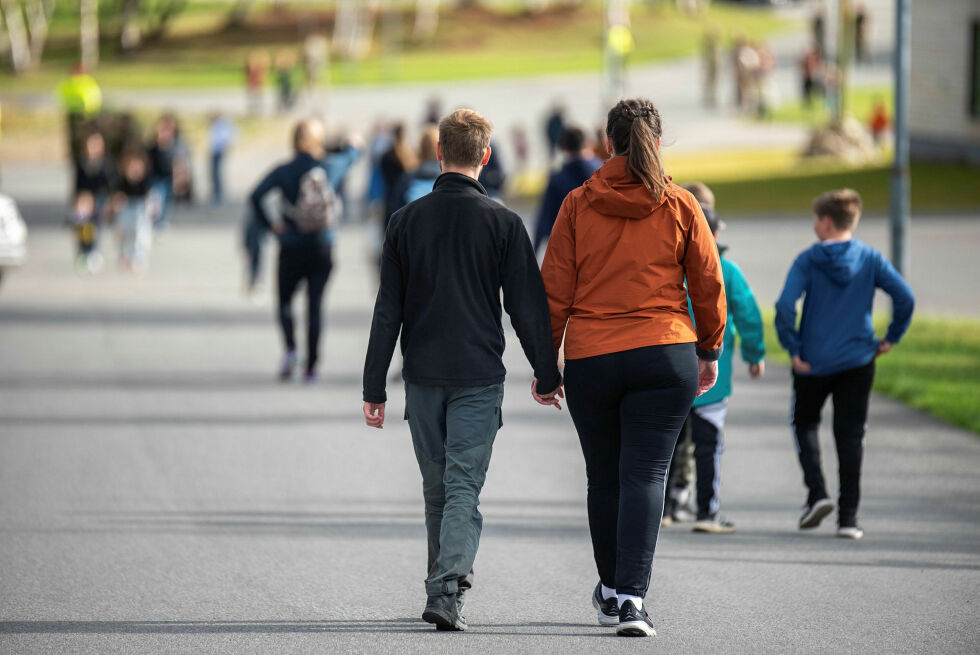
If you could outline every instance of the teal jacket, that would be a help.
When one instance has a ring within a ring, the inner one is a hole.
[[[722,352],[719,362],[719,370],[717,382],[712,389],[694,401],[694,408],[719,402],[729,397],[732,392],[733,353],[737,335],[741,343],[741,354],[744,361],[750,365],[762,361],[765,357],[765,346],[761,314],[753,293],[740,268],[732,261],[724,257],[725,246],[719,246],[728,313]]]

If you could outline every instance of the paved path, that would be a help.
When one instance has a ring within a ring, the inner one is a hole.
[[[391,386],[391,423],[382,433],[365,429],[359,418],[360,375],[374,282],[363,255],[367,243],[358,227],[344,231],[337,275],[331,283],[323,383],[311,388],[271,382],[278,351],[268,296],[258,305],[244,303],[230,224],[179,225],[155,248],[151,275],[137,279],[108,270],[96,278],[77,277],[69,268],[67,235],[49,226],[34,229],[30,264],[5,281],[0,298],[0,652],[421,652],[582,653],[615,652],[975,652],[980,639],[975,616],[980,596],[980,439],[879,397],[872,404],[862,519],[868,535],[861,543],[836,540],[829,525],[810,535],[796,532],[795,519],[804,496],[787,428],[788,374],[777,366],[759,383],[738,372],[724,465],[724,508],[740,529],[731,537],[697,536],[679,527],[664,531],[649,599],[660,635],[656,640],[622,641],[595,624],[588,596],[595,581],[586,523],[584,467],[568,415],[536,406],[526,395],[530,375],[511,334],[504,419],[484,496],[485,536],[477,563],[478,579],[467,613],[473,628],[468,634],[437,634],[420,621],[425,546],[419,480],[406,425],[396,419],[403,402],[399,384]]]

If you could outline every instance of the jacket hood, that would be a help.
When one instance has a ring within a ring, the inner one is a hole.
[[[850,282],[861,268],[861,246],[857,240],[852,239],[844,242],[827,244],[819,243],[814,244],[810,250],[810,260],[813,265],[824,272],[835,283],[842,286]]]
[[[592,207],[601,214],[633,219],[645,218],[664,202],[666,194],[662,194],[660,198],[654,199],[645,186],[636,179],[628,169],[627,161],[624,156],[615,156],[603,164],[583,185],[585,197]]]

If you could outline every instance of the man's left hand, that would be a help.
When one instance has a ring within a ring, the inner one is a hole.
[[[543,405],[554,405],[560,412],[561,406],[558,399],[564,397],[562,385],[550,393],[544,394],[539,394],[536,387],[537,383],[537,379],[533,379],[531,387],[531,394],[535,401]]]

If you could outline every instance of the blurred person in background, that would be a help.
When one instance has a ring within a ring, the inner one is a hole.
[[[521,125],[514,125],[511,131],[511,135],[515,157],[515,173],[522,174],[526,172],[528,168],[530,153],[530,145],[527,130]]]
[[[136,146],[127,146],[122,155],[119,166],[119,181],[113,199],[113,206],[120,244],[120,265],[132,273],[144,273],[148,267],[153,234],[153,224],[148,212],[148,197],[150,193],[150,168],[145,153]]]
[[[59,84],[57,94],[63,109],[65,111],[69,150],[73,163],[77,162],[80,156],[85,135],[84,130],[86,123],[99,114],[102,108],[102,94],[98,84],[93,77],[88,74],[86,67],[83,63],[79,62],[72,67],[70,76]]]
[[[565,125],[564,112],[564,108],[560,103],[555,102],[545,122],[545,136],[548,144],[549,164],[553,161],[559,148]]]
[[[189,193],[189,152],[187,146],[180,138],[178,122],[174,115],[167,113],[160,117],[156,124],[150,146],[147,150],[150,165],[151,195],[150,201],[154,228],[160,230],[169,226],[169,213],[176,195],[183,197]]]
[[[289,381],[298,362],[292,307],[292,300],[301,282],[305,282],[307,298],[307,356],[304,375],[305,383],[315,383],[317,374],[323,294],[333,266],[332,248],[334,240],[334,230],[342,212],[339,199],[327,177],[327,166],[324,160],[325,154],[326,131],[323,122],[313,117],[298,122],[293,131],[293,159],[275,168],[259,182],[250,197],[250,205],[255,217],[264,227],[277,235],[280,247],[278,265],[278,312],[285,350],[279,369],[279,380]],[[275,221],[270,220],[263,204],[264,197],[274,190],[280,192],[280,213]]]
[[[551,174],[544,194],[538,215],[533,246],[537,253],[543,244],[547,241],[562,203],[569,192],[580,186],[601,166],[601,162],[586,149],[585,132],[578,127],[570,126],[565,128],[561,141],[561,148],[565,156],[565,160],[561,168]]]
[[[491,155],[489,160],[480,173],[478,181],[484,188],[492,199],[498,199],[502,196],[507,176],[502,163],[501,157],[497,144],[491,141]]]
[[[822,96],[824,92],[823,76],[824,68],[822,58],[818,47],[814,44],[804,55],[800,61],[800,68],[802,84],[802,98],[804,106],[808,108],[812,105],[814,96]]]
[[[393,206],[395,211],[431,192],[436,180],[441,174],[441,167],[437,154],[437,148],[439,135],[438,128],[433,124],[424,129],[420,138],[419,149],[419,155],[420,163],[414,171],[404,174],[397,184],[395,189]]]
[[[283,113],[287,112],[295,105],[296,86],[295,82],[296,70],[296,57],[294,52],[290,50],[282,50],[275,57],[275,74],[279,111]]]
[[[210,168],[212,204],[217,206],[223,204],[225,199],[223,182],[225,155],[233,145],[237,137],[237,127],[231,118],[221,112],[217,112],[211,116],[208,132],[208,139],[210,154]]]
[[[877,146],[881,146],[884,142],[887,135],[887,131],[891,123],[886,105],[881,97],[876,97],[874,101],[872,112],[869,123],[869,127],[874,141]]]
[[[245,293],[252,298],[258,289],[261,273],[262,251],[269,228],[268,224],[261,221],[256,215],[251,202],[246,204],[244,226],[244,243],[247,259],[246,284]],[[364,151],[363,142],[359,135],[352,133],[343,139],[341,145],[325,157],[321,163],[327,174],[327,179],[339,197],[343,183],[351,168]]]
[[[414,170],[418,164],[417,156],[408,144],[405,123],[396,123],[392,129],[392,142],[390,147],[380,159],[380,168],[385,190],[385,209],[384,228],[386,229],[391,216],[399,207],[396,192],[398,182],[404,174]]]
[[[865,3],[859,3],[855,10],[854,19],[854,39],[855,47],[854,54],[856,63],[865,63],[870,60],[870,56],[868,48],[869,36],[869,13]]]
[[[246,102],[248,114],[259,115],[263,112],[264,98],[264,90],[268,68],[268,56],[264,51],[254,50],[247,56],[245,67]]]
[[[703,102],[706,107],[713,108],[717,106],[717,88],[718,76],[721,65],[721,53],[720,38],[717,29],[709,29],[704,33],[702,50],[704,79]]]
[[[328,87],[329,79],[323,81],[323,74],[329,67],[329,40],[322,34],[315,33],[305,36],[303,47],[303,65],[306,81],[306,88],[311,100],[316,86],[322,82]]]
[[[116,184],[116,173],[114,164],[106,151],[105,140],[100,132],[93,130],[86,135],[80,157],[75,164],[73,207],[70,220],[76,231],[78,245],[77,262],[80,267],[94,273],[101,268],[103,260],[98,248],[103,214],[111,192]]]

